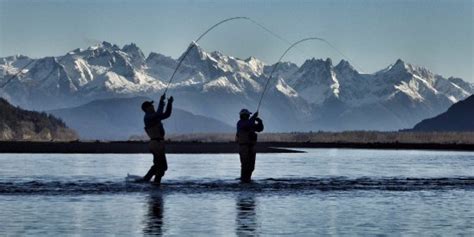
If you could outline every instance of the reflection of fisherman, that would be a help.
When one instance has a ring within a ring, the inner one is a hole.
[[[152,193],[149,198],[148,207],[148,212],[145,217],[145,223],[143,231],[145,235],[156,236],[163,236],[164,214],[164,200],[161,193]]]
[[[239,114],[240,114],[240,119],[237,124],[237,129],[236,140],[239,144],[239,152],[241,164],[241,175],[240,180],[244,183],[249,183],[251,180],[251,176],[255,166],[256,152],[255,147],[257,140],[257,132],[261,132],[264,128],[262,120],[258,116],[258,111],[250,118],[251,113],[246,109],[242,109]]]
[[[258,227],[259,225],[256,210],[257,204],[254,193],[240,193],[237,198],[236,205],[237,210],[236,223],[236,236],[256,236],[258,232]]]
[[[143,181],[150,181],[153,176],[155,176],[154,183],[159,185],[162,177],[167,169],[167,162],[165,154],[165,150],[164,141],[165,132],[161,121],[170,117],[172,110],[173,97],[169,97],[165,112],[163,112],[165,104],[165,94],[161,96],[157,111],[156,112],[153,105],[153,101],[145,101],[142,105],[142,109],[145,113],[144,120],[145,126],[145,130],[147,134],[150,138],[149,148],[153,155],[153,161],[154,165],[150,169],[147,174],[143,177]]]

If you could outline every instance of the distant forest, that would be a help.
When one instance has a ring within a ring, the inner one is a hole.
[[[9,102],[2,98],[0,98],[0,140],[38,140],[42,141],[49,140],[58,140],[62,141],[67,140],[73,140],[77,139],[76,133],[71,129],[67,128],[66,124],[61,120],[49,114],[24,110],[18,107],[13,106]]]

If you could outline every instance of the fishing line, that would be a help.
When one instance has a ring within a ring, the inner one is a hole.
[[[63,55],[59,61],[57,61],[55,56],[52,57],[54,61],[58,64],[58,68],[53,68],[47,75],[40,80],[37,81],[40,82],[52,75],[56,70],[57,69],[58,74],[60,74],[60,71],[59,71],[62,66],[61,63],[66,57],[66,55],[64,57]],[[33,60],[30,62],[25,66],[17,73],[8,79],[0,88],[3,88],[8,84],[16,77],[21,73],[23,69],[24,69],[34,62],[36,63],[39,60]],[[71,51],[66,54],[70,54],[73,51]],[[57,75],[59,76],[61,75]]]
[[[62,66],[60,63],[67,57],[63,56],[63,58],[62,58],[58,61],[57,62],[58,66],[57,70],[58,76],[58,80],[60,76],[60,71],[59,71]],[[56,70],[57,69],[52,69],[48,75],[41,80],[39,82],[45,79],[46,79],[53,74]],[[53,59],[56,63],[56,58],[53,57]]]
[[[194,41],[192,43],[187,49],[183,55],[180,59],[168,82],[164,91],[165,94],[168,91],[169,87],[181,65],[184,60],[189,53],[203,37],[215,28],[220,25],[226,22],[236,20],[246,20],[256,25],[275,37],[280,40],[288,44],[291,44],[291,42],[282,37],[262,24],[248,17],[237,16],[239,17],[233,17],[222,20],[217,23],[213,25],[204,32]],[[22,73],[23,69],[24,69],[37,60],[33,60],[8,79],[3,84],[0,88],[4,88],[8,84],[15,78]],[[345,59],[350,60],[350,58],[348,57],[328,41],[319,37],[318,39],[326,43]],[[67,57],[63,56],[59,61],[57,61],[58,66],[57,70],[59,70],[61,66],[61,62]],[[52,69],[50,73],[42,79],[48,78],[56,69]],[[56,61],[55,57],[52,58]],[[260,99],[259,106],[261,102]],[[265,87],[266,89],[267,83]]]
[[[24,66],[16,73],[4,82],[0,87],[0,88],[4,89],[3,88],[8,84],[15,78],[22,73],[22,71],[28,67],[30,65],[35,62],[36,62],[36,61],[32,59],[31,61]]]
[[[287,48],[281,56],[278,61],[273,68],[265,84],[264,88],[260,97],[256,111],[259,111],[259,109],[261,105],[263,99],[269,83],[271,80],[273,76],[273,74],[276,70],[280,64],[283,58],[292,48],[301,43],[307,41],[312,40],[316,40],[321,41],[326,43],[333,48],[338,51],[335,47],[334,47],[326,40],[322,38],[316,37],[308,37],[310,38],[305,38],[298,41],[290,45],[291,46]]]
[[[291,45],[293,43],[291,42],[272,31],[260,23],[250,18],[247,19],[261,28],[275,37],[288,44],[289,45]],[[350,58],[332,44],[328,41],[324,39],[321,38],[321,40],[323,40],[325,42],[333,49],[343,58],[346,59],[352,63],[359,71],[363,72],[364,70],[358,65],[353,62],[351,58]]]
[[[282,41],[292,46],[292,43],[279,35],[262,24],[248,17],[232,17],[223,20],[213,25],[209,28],[203,33],[194,41],[192,43],[187,49],[180,59],[168,82],[164,91],[164,95],[168,91],[169,87],[175,76],[182,63],[186,57],[189,53],[204,36],[218,26],[226,22],[236,20],[247,20],[261,28],[265,31]],[[346,60],[353,61],[332,44],[328,41],[322,38],[316,38],[319,40],[324,42],[336,52]],[[359,71],[363,71],[362,68],[355,64]],[[261,99],[258,106],[260,108]]]
[[[175,75],[180,67],[182,63],[188,54],[204,36],[218,26],[226,22],[236,20],[246,20],[256,25],[280,40],[288,44],[292,43],[282,37],[276,33],[272,31],[260,23],[248,17],[232,17],[223,20],[213,25],[209,28],[203,33],[194,41],[192,43],[187,49],[183,55],[178,62],[178,63],[168,82],[164,91],[165,94],[169,88],[170,85],[173,80]]]
[[[223,20],[215,24],[209,28],[203,33],[194,41],[192,43],[187,49],[183,55],[178,62],[178,63],[168,82],[164,91],[165,95],[167,91],[168,90],[170,85],[173,80],[175,75],[180,67],[182,63],[191,50],[192,49],[196,46],[196,42],[197,43],[208,33],[219,25],[229,21],[242,19],[249,20],[249,18],[247,17],[232,17]]]

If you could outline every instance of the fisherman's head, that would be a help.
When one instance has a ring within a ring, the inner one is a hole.
[[[243,109],[239,112],[240,118],[241,119],[245,120],[249,119],[250,115],[252,114],[249,110],[245,109]]]
[[[151,113],[155,112],[155,107],[154,109],[153,102],[155,101],[146,101],[144,102],[143,102],[141,106],[142,110],[146,113]]]

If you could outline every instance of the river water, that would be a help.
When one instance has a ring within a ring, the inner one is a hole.
[[[169,168],[160,188],[147,184],[139,184],[125,181],[127,174],[143,175],[152,163],[151,155],[145,154],[0,154],[0,235],[64,236],[69,235],[105,236],[112,235],[134,236],[149,235],[182,236],[273,236],[278,235],[301,236],[330,235],[343,236],[366,235],[461,235],[474,236],[474,152],[416,151],[404,150],[307,149],[305,153],[279,154],[258,154],[253,183],[242,185],[235,180],[239,174],[239,163],[237,154],[168,154]]]

